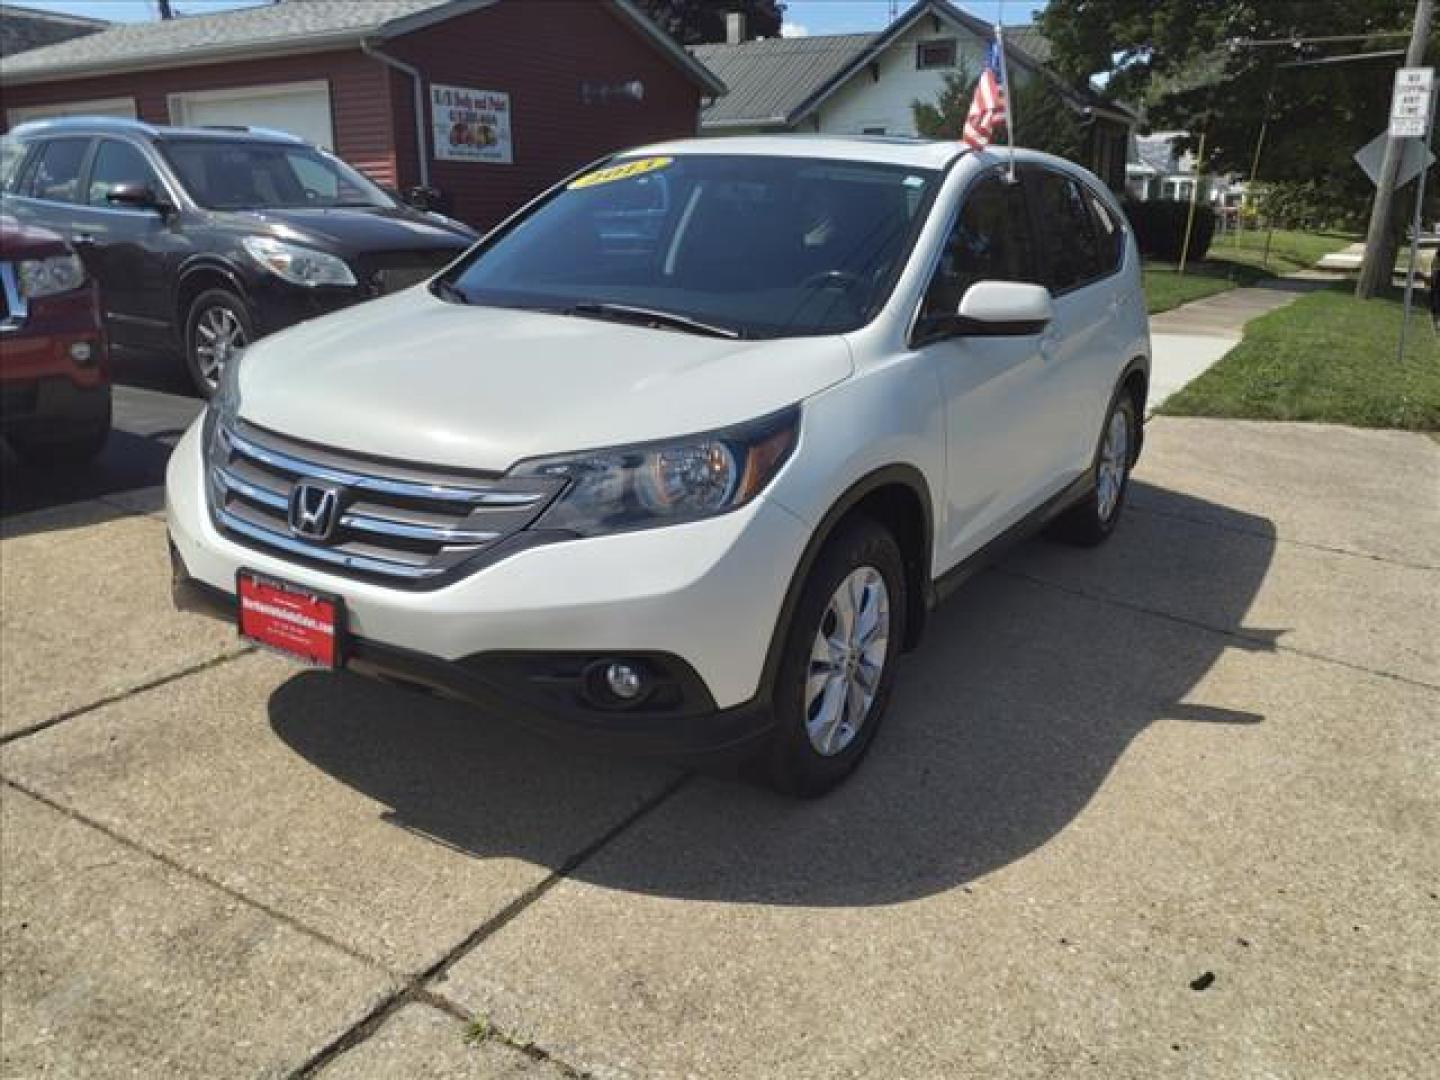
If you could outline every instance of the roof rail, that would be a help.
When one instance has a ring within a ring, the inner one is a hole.
[[[19,136],[34,132],[47,131],[64,131],[73,129],[142,132],[149,134],[157,134],[159,130],[156,126],[137,119],[108,116],[63,116],[29,120],[13,127],[9,133]]]

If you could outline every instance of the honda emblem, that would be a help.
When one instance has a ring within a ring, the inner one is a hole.
[[[340,499],[340,491],[334,487],[307,481],[301,481],[295,484],[290,497],[288,521],[291,530],[296,536],[321,541],[329,540],[337,523]]]

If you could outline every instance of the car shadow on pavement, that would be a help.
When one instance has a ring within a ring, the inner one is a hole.
[[[7,446],[0,450],[0,516],[9,517],[137,489],[148,488],[163,484],[167,462],[175,443],[183,432],[168,431],[146,436],[113,429],[100,456],[91,462],[72,466],[35,467],[22,464]],[[13,527],[21,532],[45,528],[44,519],[36,519],[31,523],[16,523]]]
[[[796,803],[734,780],[700,776],[617,839],[569,871],[572,877],[614,889],[708,901],[808,905],[870,905],[905,901],[957,887],[1023,857],[1057,836],[1082,812],[1135,738],[1155,723],[1256,724],[1262,717],[1189,695],[1226,649],[1270,647],[1243,623],[1273,557],[1275,529],[1264,519],[1154,488],[1146,502],[1196,523],[1183,547],[1150,543],[1151,514],[1134,510],[1103,550],[1080,555],[1038,539],[1021,574],[1002,565],[973,579],[937,611],[921,649],[905,658],[890,714],[863,768],[851,781],[821,801]],[[415,698],[414,709],[366,709],[350,723],[317,722],[325,696],[338,692],[332,676],[304,673],[279,686],[270,700],[271,727],[286,744],[320,769],[385,805],[391,822],[478,857],[513,856],[543,862],[544,837],[527,846],[517,823],[538,815],[515,771],[549,767],[605,773],[615,761],[543,746],[526,732],[484,739],[480,754],[466,727],[495,724],[495,718]],[[1142,560],[1158,560],[1168,574],[1198,577],[1208,599],[1204,627],[1107,599],[1106,579],[1133,573]],[[518,793],[500,826],[492,800],[483,815],[465,809],[486,786]]]

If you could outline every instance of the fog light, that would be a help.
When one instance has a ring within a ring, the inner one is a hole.
[[[631,664],[623,662],[614,662],[607,666],[604,673],[608,689],[619,699],[625,701],[634,701],[641,695],[645,688],[643,675],[640,670]]]
[[[88,366],[94,358],[95,350],[90,342],[82,341],[76,341],[69,346],[69,354],[72,361],[81,366]]]

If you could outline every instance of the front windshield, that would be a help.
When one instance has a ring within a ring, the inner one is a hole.
[[[845,332],[865,324],[884,303],[913,242],[940,175],[935,170],[813,158],[699,154],[687,156],[626,159],[581,177],[484,245],[448,273],[439,294],[474,304],[565,311],[611,305],[675,314],[751,338]]]
[[[193,199],[208,210],[250,210],[292,208],[365,207],[392,208],[395,204],[382,190],[341,161],[308,146],[212,139],[189,139],[164,142],[162,150]]]

